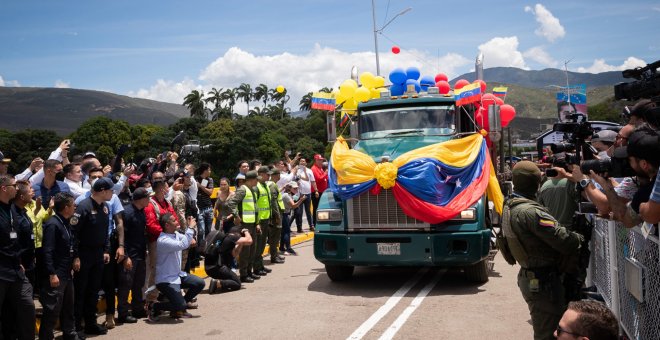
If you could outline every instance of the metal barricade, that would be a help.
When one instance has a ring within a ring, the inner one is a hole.
[[[594,217],[594,231],[590,246],[592,250],[589,269],[592,282],[596,287],[608,306],[612,310],[619,320],[623,331],[632,339],[660,339],[660,243],[657,237],[653,235],[645,237],[639,227],[628,229],[621,224],[604,218]]]

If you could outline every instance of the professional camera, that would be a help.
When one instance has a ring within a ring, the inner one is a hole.
[[[566,164],[580,164],[581,160],[586,159],[593,159],[595,154],[597,154],[597,150],[587,143],[585,140],[593,135],[594,130],[584,114],[578,113],[567,116],[572,121],[553,124],[553,131],[564,133],[564,141],[559,143],[551,144],[550,146],[553,153],[563,153],[574,152],[573,155],[566,155]]]
[[[179,154],[182,156],[190,156],[194,154],[204,150],[208,150],[212,145],[213,144],[201,145],[200,146],[200,142],[197,140],[191,140],[190,143],[182,146]]]
[[[621,83],[614,86],[615,100],[626,99],[630,101],[639,99],[640,98],[650,98],[660,95],[660,73],[656,72],[660,66],[660,60],[641,68],[630,69],[622,71],[623,78],[633,78],[638,80],[626,83]]]
[[[626,149],[625,145],[616,149],[612,158],[608,159],[597,159],[584,161],[581,165],[581,169],[584,174],[589,174],[589,171],[593,171],[601,176],[605,174],[609,177],[614,177],[618,178],[623,177],[632,177],[637,175],[629,163],[627,157],[616,157],[617,150]]]

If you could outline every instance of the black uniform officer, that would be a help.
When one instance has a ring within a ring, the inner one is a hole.
[[[10,202],[16,196],[16,183],[13,177],[9,175],[0,175],[0,307],[7,304],[15,316],[15,321],[11,328],[16,332],[15,336],[19,339],[33,339],[35,331],[35,309],[32,297],[32,287],[25,275],[25,271],[21,261],[22,249],[19,238],[15,209]],[[8,326],[9,319],[3,316],[0,308],[0,338],[4,336],[6,329],[1,329]]]
[[[85,199],[79,204],[70,220],[70,224],[74,231],[78,257],[74,261],[74,267],[79,262],[80,269],[76,274],[74,279],[75,287],[75,317],[76,327],[78,331],[82,330],[82,322],[83,316],[85,323],[84,332],[88,334],[107,334],[107,329],[96,322],[96,307],[98,299],[98,293],[101,287],[103,275],[104,264],[109,262],[110,241],[108,236],[109,220],[109,209],[105,202],[111,199],[113,183],[110,179],[105,177],[97,180],[93,183],[91,196]]]
[[[47,275],[44,279],[40,296],[40,301],[43,307],[43,314],[39,331],[39,339],[53,339],[53,332],[57,319],[60,318],[60,325],[64,339],[78,339],[75,329],[74,320],[74,287],[71,271],[80,269],[72,267],[74,259],[79,255],[75,253],[74,236],[69,221],[75,211],[74,199],[72,195],[66,192],[60,192],[54,196],[55,215],[51,216],[43,225],[43,237],[42,241],[44,256],[44,266]]]

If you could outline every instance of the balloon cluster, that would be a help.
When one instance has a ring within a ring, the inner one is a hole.
[[[392,83],[390,90],[392,96],[399,96],[405,93],[409,85],[413,85],[418,94],[420,91],[427,92],[429,87],[438,87],[440,94],[448,94],[451,89],[446,74],[440,73],[435,76],[424,76],[420,78],[421,73],[417,67],[410,67],[405,70],[401,68],[397,68],[390,72],[389,79]]]
[[[380,98],[380,88],[383,88],[385,84],[385,79],[380,76],[375,76],[369,72],[364,72],[359,75],[360,87],[354,79],[347,79],[340,85],[339,90],[333,91],[337,104],[343,104],[342,109],[342,113],[355,114],[357,108],[358,102],[364,102],[371,99]]]
[[[500,112],[500,119],[502,127],[506,127],[512,121],[516,114],[515,109],[512,105],[505,104],[501,98],[497,97],[491,93],[484,93],[481,98],[481,102],[475,103],[476,108],[475,113],[475,122],[488,131],[490,131],[489,120],[488,121],[489,107],[492,105],[498,105]],[[482,92],[485,92],[486,83],[481,80],[476,80],[482,83]]]

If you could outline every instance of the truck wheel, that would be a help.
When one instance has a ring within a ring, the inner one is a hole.
[[[489,272],[488,260],[485,259],[475,264],[468,266],[464,268],[464,272],[467,279],[472,282],[479,283],[484,283],[488,282],[489,278],[488,274]]]
[[[354,270],[354,266],[334,265],[325,264],[326,272],[329,278],[333,281],[345,281],[351,278]]]

